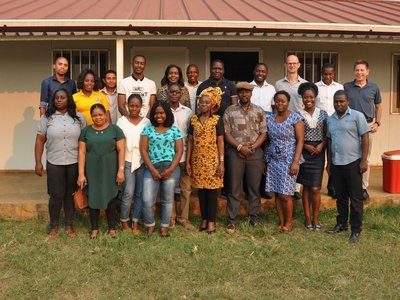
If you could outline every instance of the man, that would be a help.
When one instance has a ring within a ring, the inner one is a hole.
[[[359,241],[362,223],[363,209],[362,175],[367,169],[367,158],[369,143],[369,131],[371,130],[367,123],[363,114],[349,107],[349,100],[344,90],[339,90],[334,95],[334,103],[335,113],[327,120],[328,130],[327,134],[328,140],[328,160],[327,171],[330,172],[330,165],[332,165],[334,185],[337,195],[337,211],[338,209],[337,224],[327,233],[338,233],[342,231],[346,231],[348,227],[349,205],[350,198],[350,220],[351,230],[350,241],[355,242]]]
[[[116,124],[116,123],[118,119],[118,95],[116,85],[116,72],[113,70],[107,70],[103,76],[102,79],[104,86],[100,91],[106,96],[110,107],[110,112],[111,120],[112,124]]]
[[[274,103],[273,98],[276,92],[275,87],[267,82],[266,80],[268,73],[268,66],[264,63],[259,63],[254,67],[253,74],[253,81],[250,83],[254,88],[252,92],[251,102],[261,107],[267,115],[272,115],[272,108]],[[265,175],[263,175],[261,179],[260,190],[261,195],[263,198],[270,199],[272,198],[270,194],[265,191]]]
[[[369,82],[367,78],[370,71],[368,62],[364,60],[357,60],[354,64],[354,70],[355,80],[344,84],[344,88],[347,93],[349,100],[349,106],[353,109],[358,111],[364,114],[365,118],[371,129],[369,136],[369,145],[367,161],[368,162],[371,154],[372,144],[374,135],[378,130],[381,124],[382,109],[381,104],[382,100],[379,88],[375,83]],[[368,169],[363,175],[363,196],[366,201],[370,197],[367,190],[369,185],[369,179],[370,169],[368,164]]]
[[[195,64],[189,64],[186,70],[187,81],[183,82],[187,88],[189,92],[190,98],[190,107],[192,111],[196,111],[197,110],[196,105],[196,92],[199,86],[202,82],[198,80],[199,76],[199,69],[197,65]]]
[[[272,115],[273,98],[276,92],[275,87],[267,82],[266,80],[268,73],[268,68],[266,64],[262,63],[257,63],[253,71],[254,80],[250,83],[254,88],[252,92],[251,102],[261,107],[267,115]]]
[[[227,108],[224,114],[223,118],[225,130],[225,139],[228,146],[226,150],[228,159],[229,169],[234,171],[230,176],[230,184],[231,188],[228,194],[228,212],[229,216],[226,230],[229,234],[233,234],[236,229],[235,225],[240,208],[242,185],[245,177],[248,193],[247,197],[249,202],[248,211],[250,224],[254,226],[259,223],[259,214],[261,203],[259,188],[262,174],[264,169],[262,145],[266,139],[267,131],[266,116],[262,108],[250,102],[252,94],[253,86],[247,82],[239,82],[236,86],[239,97],[239,102]]]
[[[40,103],[39,107],[40,113],[40,117],[46,112],[48,104],[50,100],[54,95],[56,90],[63,88],[67,89],[72,94],[77,92],[75,81],[69,79],[66,75],[68,71],[69,65],[68,60],[64,57],[58,57],[55,61],[53,65],[54,75],[42,81],[41,86]]]
[[[316,106],[321,109],[326,111],[330,117],[335,111],[333,104],[333,96],[337,90],[343,90],[343,85],[334,81],[335,75],[335,68],[333,64],[327,63],[322,66],[321,75],[321,80],[315,83],[318,88],[318,95],[316,101]],[[333,180],[331,176],[329,176],[328,181],[327,187],[328,191],[328,195],[332,197],[332,198],[336,198],[336,193],[333,184]]]
[[[142,108],[140,114],[143,118],[147,116],[152,106],[156,99],[156,86],[155,82],[149,79],[144,76],[144,72],[146,65],[146,58],[142,55],[135,55],[132,60],[132,68],[133,72],[131,76],[125,78],[119,83],[117,87],[118,93],[118,109],[121,115],[128,117],[129,114],[127,110],[126,103],[127,100],[130,95],[135,93],[141,95],[143,102]]]
[[[284,66],[285,67],[286,75],[283,79],[278,80],[275,84],[275,88],[277,91],[284,90],[290,94],[289,110],[293,112],[299,113],[300,110],[304,108],[302,97],[298,93],[298,89],[300,84],[307,81],[302,78],[298,75],[298,71],[300,67],[299,58],[295,55],[289,55],[286,59]],[[296,190],[294,196],[296,200],[301,200],[301,185],[296,183]]]
[[[291,98],[289,104],[289,110],[293,112],[298,112],[304,107],[303,105],[301,96],[298,93],[298,88],[300,84],[307,81],[302,78],[298,75],[298,71],[300,67],[299,58],[295,55],[289,55],[286,59],[284,66],[286,72],[286,76],[275,83],[275,87],[276,91],[283,90],[289,93]]]
[[[177,190],[171,216],[170,226],[172,229],[175,225],[175,221],[186,229],[192,230],[194,227],[189,220],[189,210],[191,190],[191,177],[186,172],[186,156],[187,146],[188,130],[190,119],[193,114],[192,110],[184,105],[180,104],[182,93],[181,87],[177,84],[171,84],[168,88],[168,98],[171,109],[174,116],[174,125],[179,128],[183,136],[184,146],[183,154],[179,164],[180,170],[179,188]]]
[[[205,81],[201,83],[196,92],[196,96],[199,97],[200,93],[205,89],[209,87],[220,87],[223,93],[222,96],[220,108],[216,113],[222,117],[224,113],[226,108],[232,104],[237,103],[237,94],[236,89],[232,82],[224,78],[224,63],[220,60],[216,58],[211,64],[210,70],[211,76]]]

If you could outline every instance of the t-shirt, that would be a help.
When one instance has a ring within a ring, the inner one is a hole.
[[[80,92],[74,94],[73,97],[74,101],[76,105],[76,110],[82,114],[85,118],[88,126],[93,124],[92,117],[91,119],[90,109],[92,105],[97,104],[102,104],[108,112],[110,109],[107,98],[104,94],[100,92],[94,91],[92,93],[89,97],[85,95],[82,91],[78,91]]]
[[[142,98],[143,102],[140,114],[141,117],[146,117],[148,112],[150,109],[150,95],[156,95],[157,90],[155,82],[145,77],[141,80],[137,80],[132,76],[130,76],[125,78],[117,85],[117,89],[118,93],[126,96],[126,101],[131,94],[139,94]]]
[[[175,142],[180,139],[182,139],[182,135],[179,129],[175,126],[173,126],[163,133],[157,133],[153,125],[148,125],[143,129],[142,136],[148,136],[148,154],[153,165],[158,162],[167,161],[173,161],[175,154]]]

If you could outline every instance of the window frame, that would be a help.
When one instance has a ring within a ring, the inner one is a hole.
[[[391,64],[391,77],[390,98],[390,114],[393,115],[400,115],[400,65],[399,66],[399,70],[397,70],[396,66],[396,62],[400,63],[400,52],[394,52],[396,53],[392,53]]]

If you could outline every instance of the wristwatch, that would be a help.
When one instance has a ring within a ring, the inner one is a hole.
[[[381,126],[381,122],[377,121],[375,121],[375,124],[379,125],[378,126],[378,127]]]

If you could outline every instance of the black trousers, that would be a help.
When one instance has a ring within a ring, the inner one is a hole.
[[[61,210],[64,206],[65,222],[65,226],[72,226],[74,211],[73,193],[76,189],[76,185],[78,174],[78,165],[77,163],[69,165],[54,165],[47,161],[46,163],[48,192],[49,196],[49,204],[50,226],[53,229],[58,227]]]
[[[333,175],[334,185],[337,195],[337,208],[338,212],[337,223],[347,228],[349,213],[349,200],[350,202],[350,223],[352,232],[358,233],[361,232],[363,213],[363,203],[362,180],[362,175],[360,172],[360,160],[357,160],[347,165],[333,166]]]
[[[207,220],[210,222],[215,222],[216,218],[217,210],[217,199],[218,195],[217,193],[217,189],[198,189],[198,194],[200,206],[201,215],[201,219],[203,220]]]
[[[118,199],[114,199],[109,202],[106,210],[106,214],[108,222],[108,226],[109,230],[114,230],[116,225],[116,210],[118,202]],[[91,208],[89,209],[90,215],[91,230],[98,230],[99,228],[99,219],[100,209],[96,209]]]

